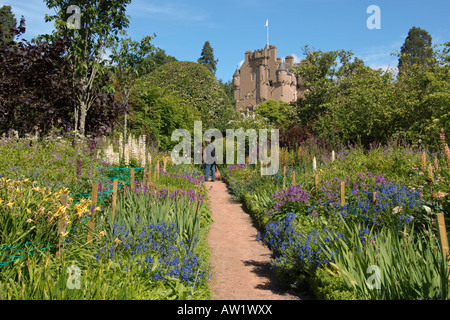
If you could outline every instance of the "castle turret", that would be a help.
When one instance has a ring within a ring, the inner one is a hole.
[[[240,72],[239,68],[237,68],[233,76],[233,85],[237,88],[239,88],[240,84]]]
[[[288,74],[289,69],[289,65],[287,63],[283,62],[281,62],[276,72],[277,80],[278,83],[282,84],[288,82],[290,82],[290,77]]]
[[[292,56],[287,56],[285,59],[286,62],[291,68],[294,64],[294,57]]]

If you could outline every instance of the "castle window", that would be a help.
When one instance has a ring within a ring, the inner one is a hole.
[[[270,79],[271,78],[270,69],[268,69],[268,79]]]
[[[255,75],[255,74],[253,71],[251,75],[251,80],[254,81]]]
[[[271,88],[273,85],[273,84],[272,80],[269,80],[269,84]]]

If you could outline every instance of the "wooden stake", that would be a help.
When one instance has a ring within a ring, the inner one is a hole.
[[[113,185],[112,202],[112,223],[114,223],[115,216],[116,210],[117,195],[118,185],[118,179],[114,179],[113,181]]]
[[[345,181],[341,181],[341,205],[342,207],[345,206]]]
[[[200,214],[200,207],[201,205],[200,200],[199,198],[197,205],[197,210],[196,215],[199,216]]]
[[[449,256],[449,254],[450,256],[448,239],[446,231],[444,215],[441,213],[436,214],[436,218],[437,217],[436,221],[438,232],[441,247],[444,259],[444,263],[447,264],[449,276],[448,281],[449,286],[450,284],[450,267],[449,260],[450,262]]]
[[[261,178],[263,175],[263,165],[261,161],[260,163],[260,172]]]
[[[143,179],[142,180],[144,184],[146,180],[147,168],[148,167],[144,167],[143,174]]]
[[[443,256],[447,258],[448,260],[449,252],[449,245],[447,236],[446,232],[445,221],[443,213],[437,213],[436,215],[437,219],[436,220],[441,246],[442,252],[443,252]]]
[[[163,171],[166,172],[167,157],[164,157],[163,160]]]
[[[66,221],[65,219],[66,215],[65,210],[59,220],[58,227],[58,234],[61,235],[60,243],[59,243],[57,252],[56,253],[56,257],[60,257],[62,253],[63,249],[63,245],[65,240],[65,235],[64,235],[66,228]],[[60,197],[60,202],[62,206],[66,207],[68,203],[68,194],[62,194]]]
[[[147,176],[147,185],[150,185],[151,181],[151,178],[152,168],[150,165],[149,170]]]
[[[89,229],[87,239],[88,243],[92,240],[95,223],[95,217],[94,219],[95,209],[97,204],[98,188],[98,183],[93,183],[92,186],[91,208],[90,212]]]
[[[157,178],[159,181],[160,173],[160,161],[158,161],[157,166]]]
[[[134,169],[130,169],[130,180],[131,190],[134,191],[135,185],[135,171]]]
[[[318,174],[316,173],[314,173],[314,177],[315,185],[316,192],[318,192]]]
[[[373,192],[372,195],[372,201],[373,205],[376,205],[377,204],[377,200],[376,196],[377,192]]]

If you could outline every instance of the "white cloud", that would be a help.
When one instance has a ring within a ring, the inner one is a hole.
[[[301,62],[301,58],[297,55],[293,53],[291,54],[290,55],[294,57],[294,63],[299,63]]]
[[[369,67],[375,70],[381,69],[381,70],[390,72],[394,74],[394,75],[398,74],[398,68],[399,67],[386,64],[376,65],[378,64],[370,64]]]

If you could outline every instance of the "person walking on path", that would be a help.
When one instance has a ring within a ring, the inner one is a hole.
[[[215,181],[216,161],[215,147],[211,142],[210,140],[205,140],[206,147],[202,147],[202,161],[204,165],[205,173],[205,181],[208,181],[210,172],[211,170],[211,178],[213,182]]]

